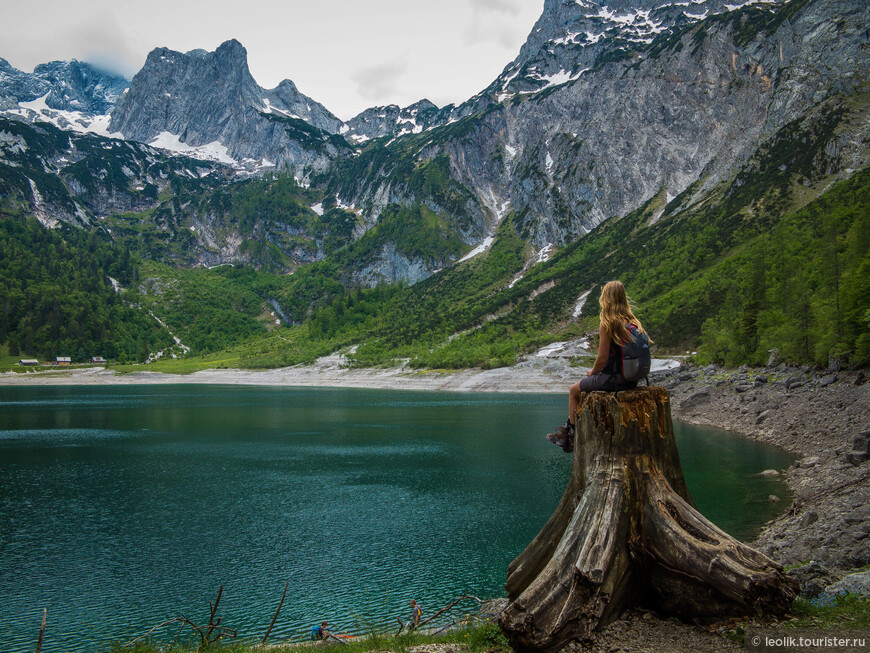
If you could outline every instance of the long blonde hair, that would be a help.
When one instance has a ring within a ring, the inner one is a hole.
[[[600,320],[606,333],[610,339],[618,343],[624,342],[631,336],[626,328],[626,323],[634,324],[641,333],[646,333],[640,321],[634,314],[631,307],[623,284],[619,281],[610,281],[603,286],[599,301],[601,307]]]

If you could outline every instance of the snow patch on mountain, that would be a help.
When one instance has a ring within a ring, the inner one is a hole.
[[[481,243],[456,262],[457,264],[468,260],[488,250],[494,241],[494,236],[487,236]]]
[[[358,207],[353,203],[347,203],[343,201],[340,197],[336,196],[336,203],[339,208],[343,210],[356,211]]]
[[[110,131],[110,117],[106,115],[92,115],[77,111],[51,109],[46,103],[49,93],[30,101],[18,102],[18,108],[8,109],[2,113],[21,118],[31,122],[38,121],[48,122],[61,129],[66,129],[81,133],[91,133],[109,138],[124,139],[124,134]]]
[[[576,319],[581,315],[582,311],[588,297],[591,292],[591,289],[581,294],[576,301],[572,315]]]
[[[545,82],[545,86],[538,90],[543,90],[552,86],[556,86],[562,84],[578,79],[581,75],[590,69],[586,68],[576,73],[572,73],[569,71],[561,70],[557,73],[550,75],[541,75],[536,78],[541,81]]]
[[[192,157],[236,166],[240,163],[230,156],[226,147],[217,140],[201,146],[192,146],[181,141],[178,135],[163,130],[148,145]]]
[[[523,268],[508,285],[507,288],[513,288],[515,284],[521,280],[529,270],[537,265],[546,261],[550,258],[555,251],[554,243],[548,243],[534,254],[526,263]]]

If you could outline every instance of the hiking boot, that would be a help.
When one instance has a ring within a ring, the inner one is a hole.
[[[561,426],[554,432],[547,435],[546,439],[552,443],[562,448],[565,453],[573,453],[574,427],[570,422],[567,422]]]

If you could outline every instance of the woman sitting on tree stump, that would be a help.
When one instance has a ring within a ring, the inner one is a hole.
[[[587,378],[583,379],[569,388],[569,417],[565,424],[546,436],[549,441],[561,447],[567,453],[572,453],[575,430],[574,418],[580,401],[581,393],[595,391],[619,391],[637,387],[637,381],[627,381],[622,378],[620,371],[622,356],[622,345],[633,335],[628,331],[631,326],[639,333],[645,333],[640,321],[633,313],[623,284],[619,281],[610,281],[603,286],[599,301],[601,308],[600,318],[598,355],[593,366],[587,373]]]

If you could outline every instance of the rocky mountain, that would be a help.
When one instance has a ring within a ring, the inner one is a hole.
[[[425,99],[404,108],[394,105],[374,107],[367,109],[348,121],[341,132],[358,144],[374,138],[385,136],[395,137],[409,133],[418,133],[430,127],[443,121],[443,113],[435,104]]]
[[[77,112],[90,116],[106,113],[129,85],[129,81],[119,75],[102,71],[89,64],[76,61],[54,61],[36,66],[33,73],[26,73],[11,66],[6,60],[0,59],[0,109],[15,109],[22,103],[30,103],[42,99],[46,108],[58,111]]]
[[[30,122],[40,121],[51,123],[63,129],[84,133],[108,134],[109,118],[107,113],[130,83],[120,76],[104,72],[88,64],[75,61],[56,61],[36,66],[33,73],[25,73],[14,68],[0,58],[0,113]]]
[[[150,53],[145,65],[132,82],[77,61],[41,63],[31,74],[19,71],[0,58],[0,112],[24,120],[49,122],[61,128],[148,143],[171,152],[232,165],[241,170],[257,173],[278,168],[292,168],[301,179],[305,165],[320,169],[331,159],[350,150],[346,141],[336,134],[349,128],[319,103],[301,93],[291,80],[284,80],[273,90],[259,88],[248,70],[246,50],[233,39],[221,45],[214,53],[198,49],[184,54],[159,47]]]
[[[636,50],[639,46],[650,45],[659,35],[671,33],[713,16],[760,4],[768,11],[774,11],[783,0],[767,0],[761,4],[754,0],[729,2],[722,0],[681,0],[670,2],[647,0],[612,0],[608,2],[596,2],[592,0],[545,0],[543,12],[516,58],[482,95],[493,97],[500,101],[519,93],[532,93],[573,80],[609,59],[619,58]]]
[[[304,200],[305,226],[279,220],[244,233],[232,226],[231,211],[216,201],[164,207],[167,231],[176,223],[194,231],[199,262],[261,261],[255,252],[278,249],[293,262],[312,262],[335,252],[324,245],[328,225],[311,217],[324,208],[340,208],[341,242],[350,248],[339,264],[348,268],[346,283],[419,282],[438,270],[487,250],[506,216],[529,246],[529,262],[544,261],[554,250],[576,241],[607,219],[621,217],[651,202],[656,208],[651,221],[675,214],[740,178],[762,150],[789,139],[795,130],[828,139],[815,167],[835,179],[867,166],[868,125],[860,108],[868,91],[866,74],[868,7],[858,0],[803,0],[735,6],[716,0],[685,0],[664,4],[641,0],[617,0],[606,5],[586,0],[549,0],[519,55],[487,89],[459,106],[437,107],[426,99],[408,107],[374,107],[344,124],[286,80],[270,91],[258,86],[248,70],[246,50],[236,40],[226,42],[214,52],[155,49],[111,110],[111,123],[72,122],[45,93],[40,114],[83,131],[100,126],[106,133],[257,172],[286,170],[321,194]],[[32,97],[14,89],[46,83],[26,79],[5,65],[6,97]],[[43,172],[56,175],[74,196],[78,192],[62,164],[50,160]],[[105,99],[103,107],[114,97],[107,82],[75,85]],[[116,205],[108,200],[85,205],[83,210],[100,216]],[[267,223],[277,211],[299,212],[293,203],[261,213]],[[243,245],[249,234],[260,234],[257,248]],[[354,215],[349,245],[345,214]],[[306,241],[297,247],[280,232]],[[18,141],[10,135],[5,159]],[[118,201],[129,209],[147,204]]]
[[[248,68],[246,50],[238,41],[229,40],[212,52],[197,49],[183,54],[160,47],[150,53],[143,68],[134,77],[127,92],[118,101],[111,114],[111,131],[121,133],[125,138],[181,151],[204,148],[219,160],[229,163],[251,163],[263,169],[290,168],[301,177],[306,166],[322,170],[332,159],[350,150],[346,141],[337,135],[342,123],[321,105],[298,91],[292,81],[285,80],[274,89],[266,90],[257,85]]]
[[[732,182],[758,152],[798,129],[815,135],[833,130],[829,148],[819,155],[818,169],[836,177],[867,166],[870,129],[865,114],[856,110],[868,93],[866,25],[870,19],[870,6],[858,0],[793,0],[787,4],[735,7],[713,3],[676,3],[656,9],[644,0],[602,5],[585,2],[550,0],[518,58],[490,88],[491,101],[482,95],[461,108],[468,115],[420,133],[403,135],[392,143],[364,145],[358,158],[336,163],[327,188],[372,221],[387,205],[424,203],[443,215],[450,212],[433,187],[413,181],[423,163],[442,160],[451,183],[468,195],[468,201],[452,207],[452,215],[464,217],[463,241],[484,251],[501,219],[513,211],[520,235],[539,250],[574,242],[606,219],[623,216],[655,198],[658,209],[654,220],[704,198],[719,185]],[[382,272],[387,276],[394,263],[385,259]]]
[[[215,163],[177,156],[168,156],[163,151],[138,143],[67,131],[43,122],[32,124],[0,115],[0,215],[34,215],[43,225],[54,228],[64,223],[80,227],[104,229],[106,216],[153,210],[165,197],[190,192],[201,192],[224,184],[233,176],[230,169]]]

